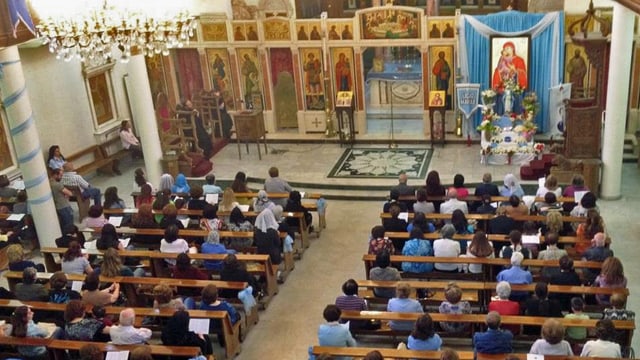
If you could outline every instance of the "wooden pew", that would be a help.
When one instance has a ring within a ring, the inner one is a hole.
[[[114,163],[112,159],[105,157],[99,145],[93,145],[67,156],[65,161],[74,163],[76,172],[80,175],[85,176],[95,171],[101,171],[106,173],[113,174],[113,167]]]
[[[119,227],[115,229],[117,233],[123,235],[133,235],[156,236],[158,237],[157,244],[153,244],[145,243],[144,246],[155,249],[159,249],[161,238],[164,237],[164,229],[155,228],[151,229],[143,228],[138,229],[127,227]],[[221,238],[233,239],[236,238],[240,239],[249,238],[253,239],[254,233],[250,232],[222,231],[218,231]],[[182,237],[195,237],[206,238],[209,232],[208,230],[200,229],[179,229],[178,235]],[[283,256],[284,270],[283,274],[285,278],[295,267],[292,253],[286,253],[283,248]],[[300,254],[304,251],[301,243],[297,243],[294,238],[294,251]],[[83,229],[82,232],[100,232],[102,228],[91,228],[89,229]],[[280,238],[283,239],[288,235],[284,232],[280,232]]]
[[[386,322],[391,321],[406,321],[413,322],[423,314],[419,313],[405,313],[378,311],[343,311],[340,317],[344,320],[357,320],[364,321],[372,319],[379,320]],[[451,314],[429,313],[434,322],[458,322],[470,324],[471,332],[480,331],[484,327],[486,314]],[[548,319],[544,317],[524,316],[512,316],[502,315],[501,320],[502,326],[507,325],[522,325],[541,326]],[[625,332],[623,346],[630,346],[635,328],[635,320],[613,320],[616,330]],[[580,320],[576,319],[554,318],[566,327],[583,327],[594,329],[598,320],[594,319],[590,319]],[[395,331],[384,325],[381,329],[375,330],[367,330],[363,329],[353,330],[356,333],[395,336],[407,335],[408,331]]]
[[[340,356],[360,358],[364,357],[366,354],[373,350],[379,350],[385,359],[415,359],[440,360],[441,351],[432,351],[402,350],[386,348],[349,347],[336,347],[314,346],[311,352],[315,355],[326,353],[336,356]],[[474,353],[471,351],[457,351],[460,360],[474,360]],[[506,353],[498,360],[504,360]]]
[[[386,348],[352,347],[336,347],[314,346],[311,352],[315,355],[327,353],[336,356],[343,356],[359,358],[363,357],[372,350],[377,350],[387,359],[403,359],[440,360],[442,351],[422,351],[402,350]],[[456,351],[460,360],[503,360],[508,356],[515,356],[520,360],[527,360],[527,353],[495,354],[476,354],[472,351]],[[593,358],[574,356],[565,356],[545,355],[544,358],[548,360],[592,360]],[[613,360],[613,358],[598,358],[601,359],[609,359]]]
[[[73,340],[51,340],[47,346],[51,355],[52,351],[55,359],[64,359],[67,357],[63,357],[67,350],[77,351],[85,345],[88,344],[92,344],[96,346],[103,352],[118,351],[133,351],[136,347],[145,346],[150,350],[152,355],[159,356],[188,357],[194,357],[200,355],[201,351],[199,347],[191,346],[176,346],[154,345],[143,344],[129,345],[116,345],[109,343],[94,342]]]
[[[443,291],[450,281],[418,281],[412,280],[390,281],[364,280],[356,280],[359,287],[371,289],[376,288],[395,288],[398,282],[405,282],[409,284],[412,289],[428,289],[435,292],[435,296],[427,300],[444,301]],[[472,302],[478,302],[483,313],[487,308],[492,296],[495,292],[497,282],[457,281],[455,282],[463,291],[463,299]],[[548,289],[549,293],[562,293],[573,294],[576,296],[581,296],[586,294],[593,295],[599,294],[606,295],[620,294],[629,295],[629,289],[625,288],[606,288],[583,286],[555,285],[548,285]],[[512,291],[521,291],[534,292],[536,284],[511,284]],[[386,303],[388,299],[369,296],[368,300],[375,302]],[[476,292],[475,299],[468,296],[469,292]]]
[[[506,266],[510,265],[510,259],[494,258],[447,257],[423,256],[413,256],[391,255],[391,261],[397,263],[401,262],[436,263],[476,264],[487,265],[483,267],[482,280],[490,281],[496,278],[493,269],[494,266]],[[559,267],[558,260],[547,260],[525,259],[522,264],[523,266],[544,267]],[[464,274],[456,273],[451,273],[432,271],[434,272],[425,273],[420,276],[426,278],[440,278],[447,275],[452,279],[466,280]],[[574,268],[580,268],[601,269],[602,262],[588,261],[574,261]],[[369,279],[369,270],[375,266],[375,255],[371,254],[364,254],[363,259],[365,264],[366,278]]]
[[[423,305],[427,304],[431,304],[435,301],[439,303],[444,300],[444,289],[449,283],[449,281],[422,281],[412,280],[390,281],[368,280],[356,280],[359,287],[368,289],[381,288],[395,288],[398,282],[404,282],[409,284],[413,290],[420,289],[425,289],[433,291],[433,296],[426,299],[419,299]],[[485,299],[486,287],[484,282],[468,281],[457,281],[456,283],[463,291],[462,300],[478,303],[482,309],[489,302]],[[365,293],[365,297],[369,302],[380,303],[387,303],[388,299],[376,297],[373,293]]]
[[[465,201],[467,202],[474,201],[481,201],[483,197],[472,195],[467,195],[469,196],[457,198],[461,201]],[[491,196],[491,202],[508,202],[510,197],[502,196]],[[427,201],[446,201],[449,199],[445,196],[427,196]],[[400,195],[399,200],[402,201],[415,201],[417,200],[415,195]],[[562,203],[566,202],[575,203],[574,197],[557,197],[557,201]],[[544,197],[536,197],[534,201],[537,202],[543,202],[545,201]]]
[[[278,292],[277,271],[277,265],[272,265],[269,255],[253,254],[236,254],[238,260],[247,263],[247,269],[250,273],[259,275],[263,277],[266,284],[266,292],[269,297],[273,297]],[[178,253],[163,253],[155,251],[125,250],[120,250],[118,254],[122,257],[127,257],[146,258],[151,260],[154,277],[165,272],[166,266],[164,259],[173,259],[177,258]],[[44,258],[45,266],[48,272],[60,271],[60,266],[55,260],[53,254],[63,255],[67,248],[56,248],[46,247],[41,249]],[[191,259],[204,260],[218,260],[222,261],[226,258],[226,254],[189,254]],[[98,250],[87,250],[87,254],[102,256],[102,251]]]
[[[385,237],[392,239],[410,239],[410,232],[385,232]],[[503,242],[508,243],[511,241],[507,235],[497,234],[487,234],[488,239],[493,242]],[[577,237],[573,236],[560,236],[558,242],[562,244],[574,244],[578,241]],[[471,241],[474,235],[472,234],[456,234],[453,236],[453,240],[462,240]],[[434,232],[432,233],[425,233],[424,235],[425,239],[432,240],[436,240],[442,238],[441,234],[438,232]],[[545,243],[545,237],[541,235],[540,240],[541,245]]]
[[[222,325],[222,333],[224,337],[226,355],[229,360],[239,353],[241,349],[239,334],[240,321],[232,326],[228,313],[224,311],[187,310],[192,318],[205,318],[219,320]],[[10,300],[0,299],[0,307],[13,308],[21,306],[29,306],[35,310],[64,312],[66,304],[58,304],[32,301],[28,302],[23,302],[16,300]],[[173,316],[174,310],[167,308],[163,309],[143,308],[133,308],[136,314],[136,326],[139,325],[143,317],[163,317],[165,318]],[[121,311],[126,307],[105,306],[106,314],[118,316]]]
[[[546,217],[542,215],[521,215],[512,217],[516,221],[522,222],[526,221],[541,222],[546,222]],[[490,220],[497,215],[487,214],[475,214],[465,214],[465,216],[469,221],[470,219],[477,220],[481,220],[485,221]],[[452,215],[452,214],[431,213],[424,216],[428,219],[439,220],[450,220]],[[562,222],[586,222],[586,217],[562,216]],[[391,213],[380,213],[380,218],[383,220],[391,217]],[[413,220],[414,213],[408,213],[409,220]]]

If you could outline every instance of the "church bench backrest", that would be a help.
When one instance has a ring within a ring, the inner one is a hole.
[[[482,196],[469,195],[458,200],[465,201],[482,201]],[[501,196],[491,196],[491,202],[509,202],[509,197]],[[449,199],[445,196],[427,196],[427,201],[445,201]],[[416,201],[416,195],[400,195],[399,200],[404,201]],[[558,202],[563,202],[575,203],[574,197],[557,197]],[[544,197],[536,197],[534,201],[537,202],[543,202],[545,201]]]
[[[542,215],[520,215],[518,216],[513,216],[512,219],[519,222],[529,221],[538,222],[546,222],[546,217]],[[497,215],[487,214],[466,214],[465,216],[468,220],[471,219],[481,221],[490,220]],[[452,214],[431,213],[424,216],[428,219],[445,220],[450,220],[452,215]],[[562,216],[562,222],[586,222],[586,217]],[[383,220],[391,217],[391,213],[380,213],[380,218]],[[409,213],[408,216],[410,221],[412,221],[415,213]]]
[[[311,352],[315,355],[326,353],[336,356],[340,356],[361,358],[374,349],[379,351],[383,355],[385,359],[415,359],[440,360],[441,351],[429,351],[403,350],[384,348],[350,347],[336,347],[314,346]],[[472,351],[457,351],[460,360],[474,360],[474,355]],[[504,356],[500,359],[500,360],[504,360]]]
[[[343,311],[340,316],[344,320],[368,320],[372,319],[384,321],[404,321],[413,322],[423,314],[419,313],[406,313],[379,311]],[[483,330],[485,324],[486,314],[452,314],[430,313],[429,314],[434,322],[452,322],[467,323],[471,324],[471,332]],[[501,325],[521,325],[542,326],[547,319],[546,317],[526,316],[511,316],[503,315],[501,318]],[[624,343],[620,346],[630,346],[635,328],[635,320],[613,320],[616,330],[625,332]],[[555,318],[565,327],[583,327],[591,329],[595,329],[598,319],[577,319]],[[376,332],[376,334],[385,335],[385,330]],[[393,331],[389,331],[389,335],[398,335]]]
[[[385,232],[385,237],[392,239],[410,239],[410,232]],[[493,242],[510,242],[509,236],[500,234],[488,234],[488,239]],[[566,244],[575,244],[579,239],[575,236],[560,236],[559,239],[559,243]],[[453,240],[464,240],[469,241],[473,239],[474,234],[456,234],[453,236]],[[430,240],[434,240],[442,238],[441,234],[438,232],[434,232],[430,233],[425,233],[423,238]],[[540,244],[544,244],[545,240],[545,236],[540,236]]]
[[[72,340],[51,340],[47,346],[50,351],[54,351],[58,354],[64,356],[64,352],[67,350],[73,350],[77,351],[84,346],[88,344],[92,344],[96,346],[103,352],[114,351],[133,351],[136,347],[145,346],[150,350],[152,355],[161,356],[188,357],[195,357],[201,353],[200,347],[190,346],[173,346],[141,344],[133,345],[116,345],[109,343]],[[63,357],[54,357],[57,358],[65,358]]]
[[[202,318],[215,319],[220,321],[225,342],[225,349],[228,358],[232,358],[240,352],[240,341],[239,336],[240,330],[240,321],[232,326],[228,313],[224,311],[188,310],[191,318]],[[0,307],[13,308],[26,305],[35,310],[64,312],[67,304],[58,304],[33,301],[23,302],[16,300],[10,300],[0,299]],[[157,309],[142,307],[133,307],[137,319],[141,319],[146,316],[151,317],[171,317],[175,311],[169,308]],[[126,307],[110,306],[105,307],[106,314],[118,316],[121,311]]]
[[[264,277],[266,285],[266,291],[269,296],[277,294],[278,290],[277,275],[276,277],[277,266],[273,265],[270,259],[269,255],[257,254],[236,254],[236,258],[240,261],[246,263],[248,272]],[[163,253],[156,251],[126,250],[120,250],[118,254],[122,257],[127,257],[146,258],[151,260],[153,272],[158,275],[162,269],[167,268],[164,259],[177,259],[178,253]],[[62,255],[68,249],[64,248],[57,248],[45,247],[40,249],[44,258],[47,271],[51,272],[60,270],[60,265],[55,262],[54,254]],[[189,255],[191,259],[202,260],[217,260],[221,261],[226,258],[227,254],[204,254],[198,253]],[[103,252],[99,250],[86,250],[88,254],[102,256]]]
[[[391,262],[397,263],[404,262],[431,263],[478,264],[489,266],[483,266],[484,281],[490,281],[495,279],[494,267],[505,266],[510,265],[510,259],[494,258],[449,257],[421,256],[413,256],[391,255]],[[525,259],[522,264],[523,266],[546,267],[559,267],[559,260],[549,260]],[[603,263],[592,261],[574,261],[574,268],[585,268],[600,269]],[[365,266],[366,278],[369,279],[369,273],[371,268],[375,267],[375,260],[376,256],[372,254],[364,254],[363,259]],[[424,273],[427,277],[431,275],[438,276],[441,274],[460,275],[455,273],[446,273],[434,271],[429,273]]]

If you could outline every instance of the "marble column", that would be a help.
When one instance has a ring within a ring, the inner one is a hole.
[[[625,126],[628,108],[629,88],[632,54],[633,32],[628,30],[634,27],[634,13],[620,4],[614,3],[613,22],[611,40],[610,63],[608,79],[605,122],[602,149],[602,159],[603,165],[601,191],[601,197],[607,199],[615,199],[621,197],[621,180]]]
[[[128,92],[130,93],[132,118],[135,124],[135,127],[139,134],[144,155],[147,178],[152,184],[158,185],[162,174],[161,160],[163,155],[153,103],[144,56],[140,54],[132,56],[128,65],[129,72],[128,77]]]
[[[55,247],[55,239],[61,236],[61,232],[51,189],[49,184],[47,171],[38,133],[35,125],[34,116],[27,90],[22,66],[17,46],[11,46],[0,50],[0,88],[1,102],[5,108],[11,136],[18,161],[18,166],[21,172],[25,185],[29,203],[40,245],[44,247]]]

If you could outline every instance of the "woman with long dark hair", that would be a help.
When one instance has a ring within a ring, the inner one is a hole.
[[[446,195],[446,191],[440,180],[439,174],[436,170],[432,170],[427,174],[426,183],[425,189],[428,197],[442,197]],[[440,211],[440,206],[445,200],[432,200],[435,210],[438,214]]]
[[[33,320],[34,314],[29,306],[19,306],[14,311],[11,317],[11,323],[13,328],[12,332],[12,336],[20,338],[32,337],[37,338],[45,338],[49,336],[49,334],[47,330],[36,325]],[[21,355],[28,359],[47,359],[47,350],[45,346],[18,346],[17,349],[20,354]]]
[[[47,160],[48,166],[51,170],[60,169],[61,169],[64,164],[65,163],[66,163],[65,157],[61,154],[60,147],[57,145],[52,145],[49,149],[48,154],[48,158]]]

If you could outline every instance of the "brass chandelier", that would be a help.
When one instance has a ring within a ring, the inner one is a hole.
[[[151,57],[155,54],[169,55],[169,49],[184,46],[193,35],[196,27],[196,19],[185,10],[169,15],[155,17],[144,13],[140,10],[130,10],[108,5],[106,0],[101,7],[88,10],[83,13],[66,17],[62,16],[50,17],[42,21],[37,27],[37,32],[52,53],[59,59],[70,61],[75,59],[95,65],[103,64],[117,57],[114,47],[119,49],[119,58],[121,62],[128,62],[131,55],[131,49],[137,46],[145,56]]]

